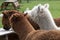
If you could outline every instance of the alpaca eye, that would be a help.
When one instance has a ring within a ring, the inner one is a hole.
[[[12,20],[13,21],[18,22],[18,18],[17,17],[13,17]]]
[[[8,16],[6,15],[4,15],[4,18],[8,18]]]

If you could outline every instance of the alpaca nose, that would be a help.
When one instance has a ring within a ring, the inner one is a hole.
[[[8,30],[12,27],[9,26],[4,26],[3,29]]]
[[[43,9],[42,10],[41,8],[40,13],[43,13]]]
[[[43,8],[40,10],[43,11]]]

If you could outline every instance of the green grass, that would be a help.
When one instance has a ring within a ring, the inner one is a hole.
[[[20,5],[20,9],[17,9],[21,12],[23,12],[27,7],[31,9],[36,5],[40,3],[42,4],[49,3],[50,7],[49,5],[49,8],[51,12],[53,17],[56,18],[60,17],[60,1],[30,1],[29,3],[22,1],[24,2],[20,3],[21,7]],[[0,18],[0,27],[2,27],[2,20],[1,19],[3,18]],[[12,9],[13,7],[12,6],[8,6],[8,9]],[[0,6],[2,4],[3,0],[1,0],[0,2]],[[1,10],[0,13],[2,12]]]
[[[28,7],[31,9],[36,5],[40,3],[42,4],[47,3],[49,3],[50,7],[49,8],[51,12],[53,17],[55,18],[60,17],[60,1],[36,1],[28,3],[23,2],[25,3],[21,3],[21,9],[18,10],[23,11]]]

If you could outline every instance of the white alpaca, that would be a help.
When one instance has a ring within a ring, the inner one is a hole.
[[[32,15],[28,15],[32,18],[30,19],[34,19],[32,20],[35,21],[39,26],[41,30],[55,30],[53,29],[58,30],[60,30],[60,28],[56,26],[56,25],[51,14],[49,10],[49,4],[44,4],[46,5],[39,5],[34,7],[30,12],[28,10],[27,13]]]

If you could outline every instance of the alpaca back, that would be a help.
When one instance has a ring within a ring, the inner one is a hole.
[[[47,31],[45,30],[41,30],[39,31],[31,32],[26,38],[25,40],[60,40],[60,31],[54,30]]]
[[[41,34],[46,32],[46,30],[35,30],[37,31],[33,31],[28,34],[25,40],[33,40],[38,39],[38,38]],[[40,39],[39,38],[39,40],[40,40]]]

